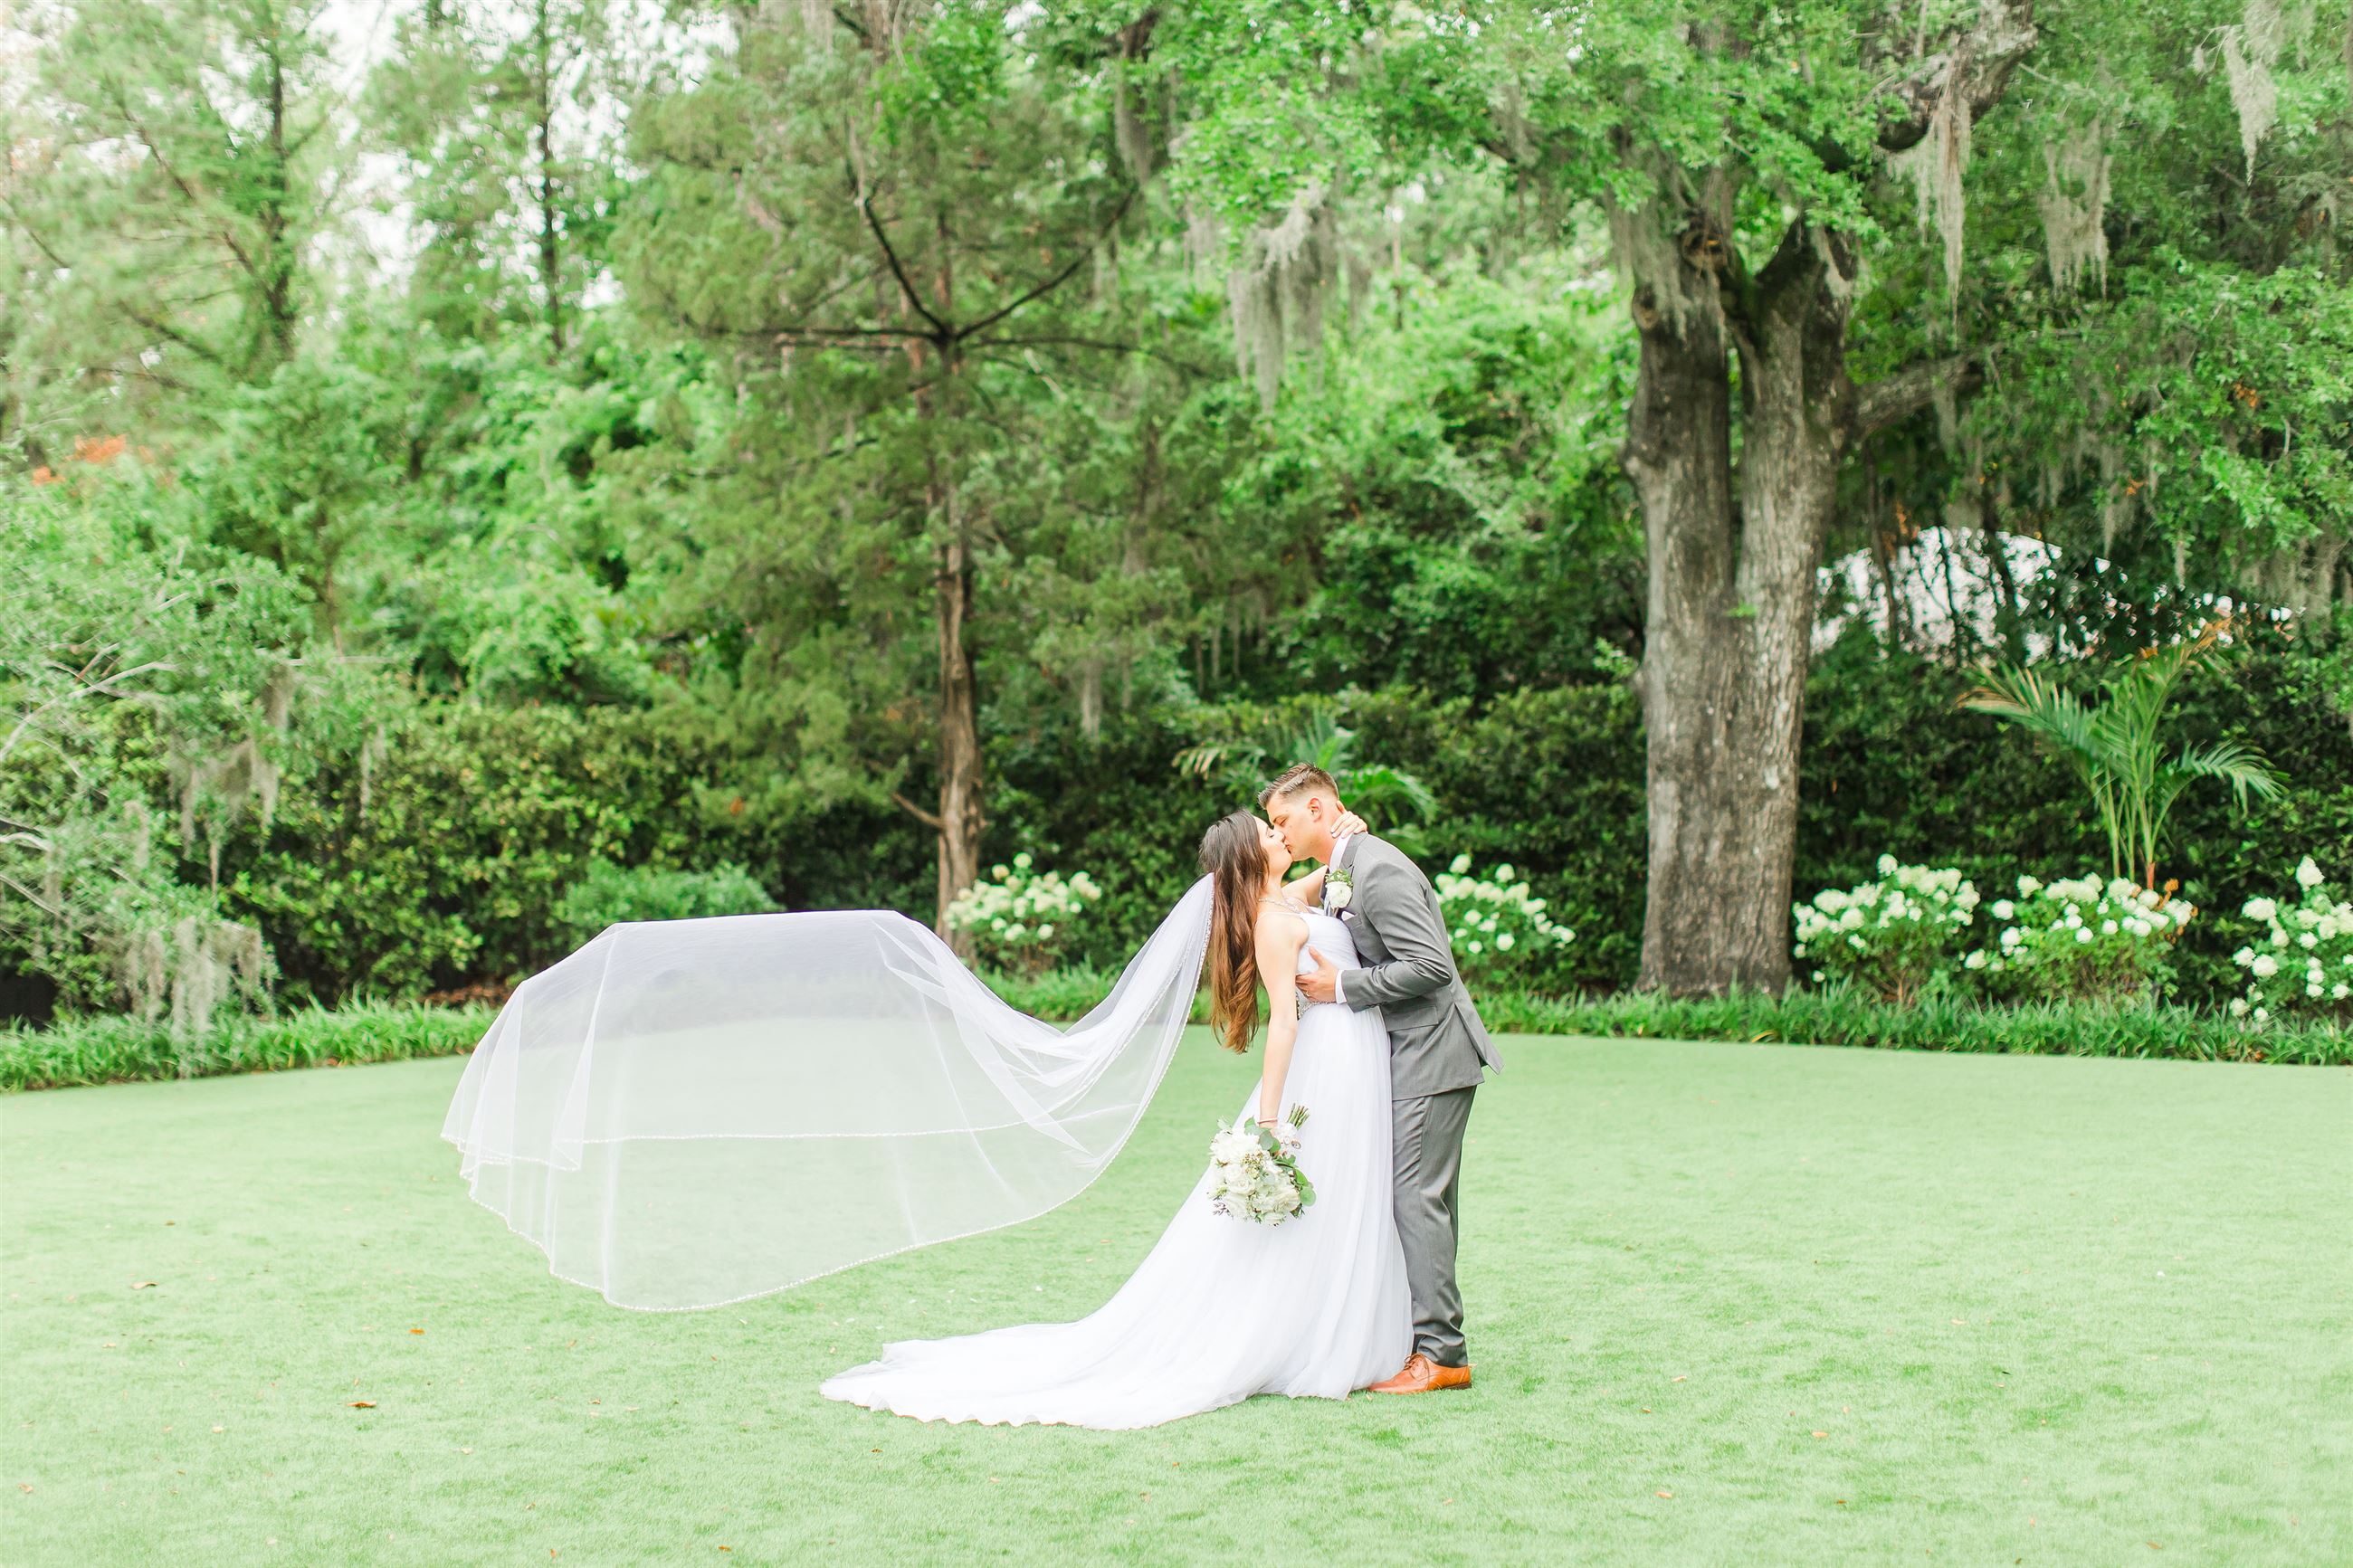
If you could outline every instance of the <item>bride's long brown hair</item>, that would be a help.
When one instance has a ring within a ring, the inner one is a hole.
[[[1213,879],[1213,899],[1207,958],[1211,997],[1211,1023],[1221,1044],[1237,1054],[1246,1051],[1258,1023],[1259,978],[1255,958],[1254,933],[1258,905],[1267,882],[1267,858],[1260,841],[1260,821],[1248,811],[1238,811],[1214,824],[1205,835],[1198,853],[1202,870]]]

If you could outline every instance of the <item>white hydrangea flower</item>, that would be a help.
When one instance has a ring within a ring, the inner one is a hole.
[[[2295,868],[2295,877],[2298,885],[2308,890],[2321,886],[2325,878],[2313,858],[2308,855],[2302,858]]]

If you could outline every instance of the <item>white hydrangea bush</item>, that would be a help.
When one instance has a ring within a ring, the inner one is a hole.
[[[1472,986],[1507,982],[1524,974],[1547,953],[1574,941],[1575,931],[1548,916],[1547,904],[1509,864],[1499,865],[1483,879],[1473,873],[1472,855],[1460,855],[1434,880],[1459,973]]]
[[[2295,902],[2266,897],[2248,900],[2242,916],[2265,927],[2265,935],[2232,956],[2250,975],[2246,994],[2231,1004],[2230,1012],[2260,1026],[2277,1016],[2329,1018],[2353,1024],[2353,901],[2338,895],[2315,860],[2307,855],[2295,869]]]
[[[2154,998],[2170,977],[2172,947],[2198,910],[2185,900],[2123,879],[2088,876],[2048,881],[2021,875],[2016,898],[1997,900],[1986,906],[1989,942],[1966,955],[1962,965],[1982,990],[1998,998],[2133,1003]]]
[[[988,874],[965,889],[950,904],[947,918],[950,928],[970,933],[978,959],[1000,969],[1032,974],[1050,969],[1065,950],[1080,921],[1103,896],[1100,887],[1084,870],[1068,876],[1035,868],[1033,855],[1024,852],[992,867]]]
[[[1901,865],[1893,855],[1881,855],[1877,863],[1879,879],[1847,889],[1823,889],[1809,902],[1793,905],[1795,952],[1814,984],[1843,981],[1883,1001],[1909,1003],[1947,969],[1972,923],[1979,898],[1974,885],[1955,869]]]

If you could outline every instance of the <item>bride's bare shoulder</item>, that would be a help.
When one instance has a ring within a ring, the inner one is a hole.
[[[1295,951],[1307,938],[1308,927],[1304,907],[1279,898],[1268,898],[1260,902],[1256,921],[1256,942],[1262,951],[1271,946],[1282,950]]]

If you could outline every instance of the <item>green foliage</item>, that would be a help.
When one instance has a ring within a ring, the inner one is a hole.
[[[1932,994],[1907,1005],[1879,1003],[1842,989],[1793,992],[1779,997],[1750,992],[1715,999],[1670,999],[1649,994],[1577,999],[1482,997],[1482,1016],[1493,1029],[1647,1038],[1773,1042],[1929,1051],[2285,1063],[2312,1066],[2353,1066],[2353,1033],[2331,1025],[2302,1025],[2260,1033],[2213,1011],[2176,1006],[2120,1008],[2104,1004],[2033,1003],[1991,1005],[1953,994]]]
[[[1079,929],[1103,895],[1092,878],[1082,870],[1068,876],[1035,868],[1032,855],[1025,851],[994,866],[952,901],[945,916],[951,929],[967,935],[980,962],[1034,975],[1052,967],[1059,956],[1075,944]]]
[[[1356,731],[1338,722],[1333,704],[1311,700],[1294,705],[1293,713],[1268,712],[1251,708],[1205,710],[1203,727],[1217,731],[1241,730],[1240,737],[1228,741],[1205,741],[1178,752],[1172,763],[1179,771],[1203,780],[1212,779],[1239,800],[1254,801],[1259,791],[1291,764],[1310,763],[1332,776],[1348,807],[1388,825],[1383,831],[1410,851],[1421,847],[1421,823],[1437,810],[1436,797],[1417,775],[1381,763],[1358,761]]]
[[[2100,706],[2091,710],[2058,682],[2034,670],[2008,666],[1981,672],[1982,686],[1963,699],[1963,706],[2008,719],[2063,755],[2091,795],[2110,848],[2110,877],[2137,876],[2142,886],[2155,887],[2166,826],[2176,802],[2193,781],[2212,780],[2228,785],[2235,804],[2244,809],[2251,795],[2273,798],[2284,792],[2284,781],[2250,745],[2234,740],[2184,745],[2167,757],[2162,731],[2175,687],[2192,665],[2213,652],[2219,632],[2211,626],[2196,638],[2148,651],[2105,680]]]
[[[1495,866],[1484,879],[1474,874],[1471,855],[1458,856],[1432,879],[1459,973],[1469,986],[1510,988],[1546,968],[1546,962],[1575,939],[1575,931],[1549,917],[1547,900],[1535,895],[1510,864]]]
[[[151,1079],[190,1078],[462,1054],[470,1050],[487,1028],[492,1014],[487,1009],[448,1009],[390,1004],[356,1004],[332,1010],[304,1008],[275,1017],[224,1020],[199,1037],[185,1039],[153,1023],[122,1016],[98,1016],[67,1021],[39,1031],[0,1030],[0,1092]]]
[[[614,923],[690,919],[775,911],[779,907],[741,865],[726,863],[702,871],[644,866],[624,868],[599,857],[589,861],[579,879],[565,890],[555,906],[555,918],[584,941]]]
[[[2295,868],[2295,894],[2249,900],[2241,911],[2242,919],[2261,926],[2261,935],[2232,956],[2249,977],[2245,994],[2231,1001],[2230,1012],[2260,1026],[2269,1025],[2274,1016],[2317,1020],[2341,1026],[2353,1026],[2353,902],[2336,896],[2326,870],[2307,856]]]
[[[1978,904],[1977,889],[1956,870],[1899,865],[1893,856],[1880,856],[1879,879],[1847,889],[1825,889],[1793,908],[1795,951],[1813,983],[1848,985],[1883,1002],[1907,1004],[1948,973]]]
[[[2171,950],[2199,911],[2189,902],[2115,878],[2105,883],[2094,875],[2043,882],[2029,875],[2018,879],[2018,898],[1999,900],[1987,907],[1989,918],[1983,946],[1968,954],[1965,967],[1985,994],[1996,999],[2126,1005],[2152,1001],[2165,995],[2172,974]]]

